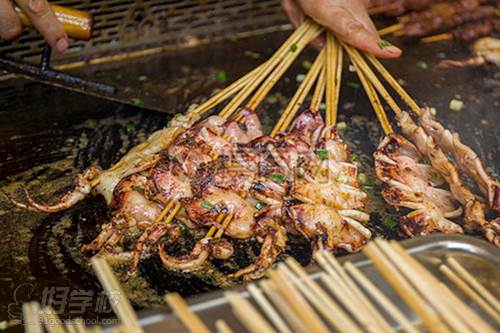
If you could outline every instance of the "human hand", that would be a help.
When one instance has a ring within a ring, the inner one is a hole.
[[[0,0],[0,38],[7,40],[12,40],[19,36],[22,28],[21,23],[16,14],[14,7],[15,3],[28,16],[33,25],[44,37],[50,46],[59,52],[62,52],[67,49],[69,45],[68,38],[63,26],[59,21],[51,9],[47,0]]]
[[[355,47],[368,52],[378,57],[387,58],[395,58],[400,56],[402,51],[398,48],[381,39],[367,11],[366,6],[369,1],[357,0],[281,0],[281,4],[283,9],[293,25],[297,27],[304,21],[305,17],[309,17],[333,32],[336,36]],[[314,40],[314,45],[321,48],[324,44],[323,39]]]

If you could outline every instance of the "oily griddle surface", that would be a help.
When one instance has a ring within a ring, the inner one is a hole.
[[[73,177],[86,166],[97,165],[106,168],[119,159],[129,149],[166,124],[169,115],[150,112],[22,80],[0,82],[0,185],[4,190],[22,195],[18,190],[23,183],[41,200],[52,200],[71,188]],[[0,210],[0,320],[8,319],[16,307],[8,305],[33,299],[41,300],[43,287],[68,286],[73,289],[100,290],[88,264],[88,258],[78,249],[98,234],[98,226],[109,219],[104,201],[100,197],[89,198],[68,211],[54,214],[41,214],[15,209],[1,196]],[[395,76],[404,80],[409,91],[419,103],[434,106],[438,111],[437,118],[450,128],[460,132],[463,140],[477,152],[494,175],[498,174],[500,157],[498,142],[500,137],[499,92],[498,75],[495,68],[434,70],[433,66],[443,57],[464,58],[469,54],[461,44],[443,43],[433,45],[408,47],[404,58],[386,63]],[[287,33],[276,34],[220,43],[87,69],[76,74],[116,85],[120,89],[135,89],[141,98],[163,98],[173,113],[180,112],[190,103],[198,101],[216,88],[224,86],[266,59],[286,37]],[[379,195],[380,185],[374,178],[371,155],[382,135],[363,90],[347,86],[346,82],[359,82],[354,73],[348,72],[346,66],[339,121],[348,123],[343,134],[361,165],[361,171],[368,175],[374,186],[367,209],[371,216],[370,227],[375,234],[398,239],[403,237],[394,225],[381,222],[384,217],[398,215],[395,211],[383,204]],[[142,263],[139,275],[125,282],[127,293],[138,307],[151,307],[161,303],[160,297],[167,291],[176,291],[186,296],[197,294],[216,288],[213,279],[198,275],[173,273],[163,270],[157,256],[153,256]],[[283,107],[298,86],[296,76],[305,72],[301,60],[313,61],[316,51],[308,50],[280,82],[258,111],[267,131],[276,122]],[[238,254],[231,263],[233,267],[246,266],[258,250],[258,246],[249,242],[238,244]],[[310,249],[305,241],[291,237],[287,251],[305,264],[310,261]],[[448,104],[458,94],[466,105],[461,112],[449,111]],[[14,292],[27,283],[31,292]],[[219,82],[221,70],[227,75],[227,82]],[[424,60],[429,67],[425,70],[415,64]],[[91,318],[99,315],[89,309],[84,316]],[[216,267],[224,269],[225,263],[215,263]]]

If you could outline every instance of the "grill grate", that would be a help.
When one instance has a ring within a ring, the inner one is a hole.
[[[99,1],[85,0],[54,0],[52,3],[84,10],[93,14],[95,22],[93,37],[89,42],[72,41],[69,49],[65,54],[54,56],[55,61],[83,60],[88,59],[97,54],[107,54],[161,45],[188,45],[199,42],[206,42],[218,37],[231,37],[231,34],[257,32],[284,24],[286,20],[279,7],[279,1],[275,0],[137,0],[103,0]],[[34,30],[24,29],[22,36],[13,43],[0,41],[0,54],[32,61],[40,56],[44,42],[40,35]]]

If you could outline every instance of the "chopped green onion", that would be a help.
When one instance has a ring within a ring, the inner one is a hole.
[[[384,41],[383,39],[378,42],[378,45],[380,49],[384,49],[384,48],[392,46],[392,45],[389,41],[385,40]]]
[[[244,55],[248,57],[256,59],[260,58],[260,54],[256,52],[248,50],[246,50],[245,52],[244,50]]]
[[[366,185],[368,183],[368,179],[369,180],[367,175],[363,173],[360,173],[358,176],[359,183],[362,185]]]
[[[452,99],[450,102],[449,106],[450,110],[457,112],[461,110],[462,109],[464,105],[463,101],[456,99]]]
[[[346,84],[347,86],[352,88],[354,89],[358,89],[360,88],[360,84],[356,82],[347,82]]]
[[[400,78],[398,78],[397,81],[399,84],[399,85],[403,86],[406,85],[406,81],[404,79]]]
[[[216,76],[218,81],[222,83],[226,82],[227,78],[226,73],[225,71],[219,71]]]
[[[416,64],[418,68],[425,70],[428,68],[428,64],[426,62],[422,61],[418,61]]]
[[[255,208],[260,211],[261,209],[265,207],[265,204],[261,202],[259,202],[255,204]]]
[[[126,125],[127,130],[132,130],[136,129],[136,125],[131,123],[130,123]]]
[[[182,113],[178,113],[174,115],[174,118],[178,119],[179,118],[183,116],[183,114]]]
[[[352,153],[351,156],[350,161],[353,162],[357,160],[357,158],[356,154]]]
[[[386,227],[392,229],[394,229],[397,225],[397,223],[390,217],[384,217],[382,220],[382,224]]]
[[[307,70],[310,70],[313,64],[311,64],[313,63],[307,60],[304,60],[302,63],[302,67]]]
[[[295,43],[293,43],[290,48],[291,53],[292,52],[296,52],[298,48],[297,44]]]
[[[328,154],[327,150],[323,149],[316,149],[315,152],[318,157],[322,160],[327,160],[328,158]]]
[[[268,177],[278,182],[279,183],[283,183],[287,180],[286,179],[285,175],[278,173],[276,173],[271,175]]]
[[[133,187],[133,190],[141,194],[144,194],[145,190],[143,188],[139,187]]]
[[[133,98],[131,98],[132,105],[133,104],[139,106],[144,104],[143,100],[139,98],[135,97]]]
[[[342,130],[347,128],[347,124],[344,122],[338,122],[336,127],[338,130]]]
[[[202,207],[206,209],[212,209],[213,207],[213,206],[210,202],[206,201],[203,201],[201,204]]]

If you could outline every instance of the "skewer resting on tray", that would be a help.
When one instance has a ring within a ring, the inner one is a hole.
[[[179,320],[175,327],[180,324],[189,332],[210,332],[212,327],[221,333],[242,331],[255,333],[268,332],[306,332],[379,333],[404,331],[413,333],[425,330],[438,333],[446,332],[495,333],[494,323],[500,323],[500,301],[488,290],[458,261],[464,257],[452,255],[442,258],[437,256],[432,263],[440,271],[428,269],[429,261],[421,262],[419,258],[396,242],[377,239],[365,246],[364,253],[368,259],[361,262],[345,260],[341,262],[326,251],[319,251],[314,255],[321,268],[312,275],[291,257],[267,272],[267,279],[247,285],[248,294],[237,289],[225,291],[224,297],[210,301],[211,305],[203,304],[191,306],[177,293],[169,293],[164,297],[170,308],[164,324],[155,322],[154,327],[169,331],[173,322]],[[142,327],[124,292],[106,261],[102,258],[93,258],[93,267],[120,322],[113,327],[106,327],[112,332],[123,332],[138,333],[148,330],[149,326]],[[86,327],[80,319],[62,321],[50,306],[42,309],[37,302],[23,304],[23,322],[26,332],[43,332],[42,322],[48,332],[85,332],[100,331],[100,327]],[[402,301],[415,314],[402,313]],[[384,284],[384,288],[374,285],[372,279]],[[367,269],[367,265],[373,265],[375,269]],[[459,288],[452,291],[451,285]],[[476,304],[482,311],[477,312]],[[221,317],[212,314],[222,313]],[[229,306],[232,311],[225,311]]]

